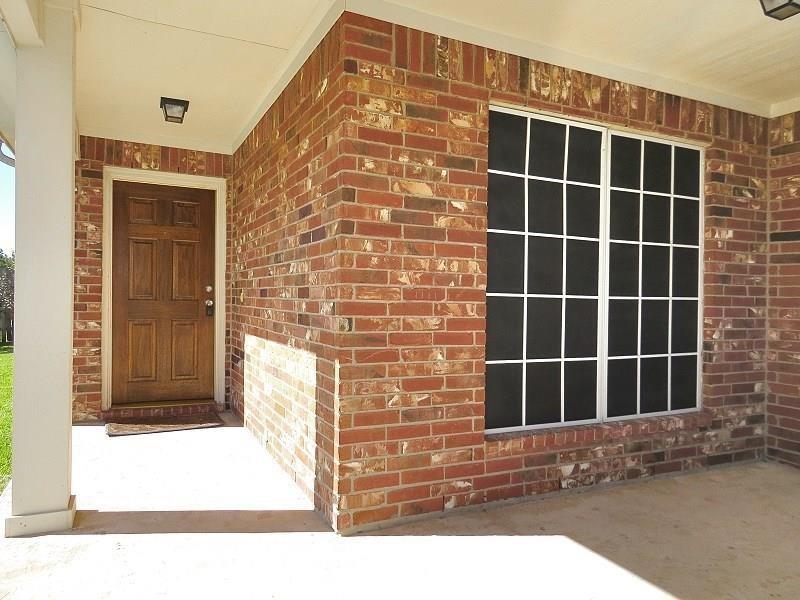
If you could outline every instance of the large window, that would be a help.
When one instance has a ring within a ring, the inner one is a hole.
[[[493,107],[490,113],[489,140],[487,333],[486,348],[486,429],[503,430],[583,423],[697,408],[698,397],[701,152],[696,148],[607,129],[603,127]]]

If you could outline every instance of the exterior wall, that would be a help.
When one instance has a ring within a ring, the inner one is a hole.
[[[101,314],[102,280],[103,171],[105,165],[222,177],[228,174],[230,157],[226,155],[107,139],[80,136],[80,156],[76,162],[76,180],[74,262],[73,401],[73,421],[91,421],[101,419]]]
[[[800,179],[800,112],[771,120],[770,127],[770,235],[768,351],[767,440],[767,456],[781,461],[800,466],[800,353],[800,249],[800,195],[797,190]]]
[[[334,508],[334,423],[337,369],[335,347],[337,331],[348,324],[335,316],[339,222],[337,213],[342,193],[338,172],[342,166],[338,150],[343,99],[340,25],[336,24],[234,155],[229,208],[229,299],[228,332],[230,395],[233,408],[243,415],[245,425],[315,503],[316,508],[331,521]]]
[[[542,63],[347,13],[343,16],[345,85],[348,91],[342,148],[348,158],[341,182],[353,190],[342,209],[341,284],[337,315],[352,323],[352,329],[340,334],[339,470],[337,529],[346,530],[373,522],[504,498],[682,471],[762,457],[764,444],[766,253],[767,122],[763,118]],[[704,411],[687,415],[491,436],[484,434],[484,368],[486,255],[487,119],[489,102],[528,107],[706,144],[705,236]]]
[[[100,341],[102,166],[108,164],[229,177],[226,343],[229,400],[246,425],[339,531],[357,528],[373,522],[505,498],[543,493],[760,458],[764,455],[766,374],[768,124],[765,119],[345,13],[232,157],[84,137],[77,165],[75,319],[75,420],[100,417]],[[690,414],[488,436],[484,432],[484,377],[488,108],[490,102],[545,111],[706,145],[703,410]],[[791,408],[791,358],[776,351],[777,329],[789,345],[794,338],[784,314],[770,314],[770,380],[789,387],[770,387],[770,420]],[[791,195],[791,173],[775,188],[785,160],[772,153],[772,187]],[[770,445],[780,447],[777,434],[794,424],[771,421]],[[774,279],[770,294],[792,295],[789,282],[779,291]],[[791,244],[772,244],[793,255]],[[771,264],[790,275],[788,263]]]

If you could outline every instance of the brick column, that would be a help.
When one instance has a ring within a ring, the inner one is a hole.
[[[769,457],[800,467],[800,344],[800,238],[800,198],[797,191],[797,182],[800,177],[800,112],[770,120],[770,237],[768,355],[767,453]]]

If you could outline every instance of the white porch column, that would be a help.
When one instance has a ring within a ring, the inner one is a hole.
[[[65,8],[57,8],[52,0],[40,8],[43,46],[17,47],[16,157],[16,227],[15,370],[13,412],[12,513],[5,521],[6,537],[68,529],[73,525],[74,499],[71,495],[71,394],[72,380],[74,151],[75,147],[74,75],[75,26],[71,2],[63,2]]]

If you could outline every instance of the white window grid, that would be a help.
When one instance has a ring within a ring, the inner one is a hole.
[[[702,407],[702,366],[703,264],[704,148],[666,138],[645,135],[577,119],[565,119],[534,111],[527,111],[492,105],[489,110],[526,117],[524,174],[488,169],[489,173],[524,179],[524,231],[487,228],[489,233],[524,236],[523,293],[487,292],[487,296],[523,298],[522,359],[486,360],[486,364],[522,364],[522,426],[487,429],[487,433],[496,433],[559,428],[695,412]],[[526,425],[527,363],[560,362],[560,378],[561,422]],[[527,328],[528,298],[561,298],[561,358],[527,358]],[[529,175],[530,130],[532,118],[566,125],[564,151],[563,179]],[[530,237],[548,237],[562,239],[562,294],[546,294],[528,293],[528,241]],[[564,357],[566,300],[572,298],[598,300],[597,352],[595,357]],[[596,419],[564,421],[564,363],[596,360]],[[567,243],[569,239],[599,242],[598,296],[566,294],[566,267]],[[601,184],[571,181],[567,178],[569,133],[572,126],[601,132]],[[529,232],[529,180],[551,181],[562,185],[562,234]],[[637,359],[637,414],[607,416],[607,366],[608,360]],[[569,185],[600,188],[600,203],[599,238],[567,235],[567,215],[566,194]],[[608,302],[615,299],[637,301],[637,354],[608,356]],[[611,243],[638,245],[638,296],[609,296],[608,255]],[[612,135],[640,140],[639,189],[610,186],[611,152],[609,142]],[[641,413],[641,358],[667,358],[667,411]],[[641,354],[642,300],[668,300],[668,336],[666,353]],[[639,196],[639,240],[611,239],[609,224],[611,191],[633,192]],[[642,246],[669,246],[669,296],[642,297]],[[692,300],[697,302],[697,346],[695,352],[672,352],[672,300]],[[646,141],[670,145],[670,192],[644,191],[644,150]],[[671,410],[672,396],[671,357],[696,356],[696,387],[695,406]],[[668,197],[670,201],[670,242],[643,241],[643,204],[645,195]],[[700,151],[699,197],[674,194],[675,147],[681,147]],[[673,296],[673,248],[689,248],[698,250],[697,296]],[[673,243],[674,203],[675,198],[698,201],[698,245]]]

